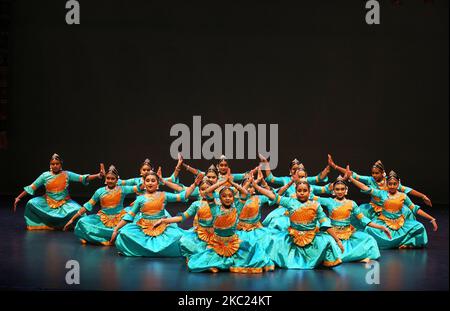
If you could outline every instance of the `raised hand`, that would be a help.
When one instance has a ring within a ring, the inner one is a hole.
[[[232,182],[234,178],[232,174],[231,176],[231,169],[228,167],[226,175],[226,180],[230,182],[230,183]]]
[[[258,156],[260,160],[260,161],[265,163],[268,162],[267,158],[265,158],[262,154],[258,154]]]
[[[179,169],[181,169],[182,164],[183,166],[183,161],[184,161],[183,157],[181,153],[178,153],[178,160],[176,168]]]
[[[104,177],[106,175],[106,171],[105,168],[104,163],[100,163],[100,170],[99,174],[100,178]]]
[[[256,178],[257,183],[258,183],[264,179],[264,177],[260,167],[258,167],[257,170],[257,180]]]
[[[346,167],[346,171],[344,175],[344,180],[346,180],[350,178],[352,175],[352,171],[351,173],[350,167],[348,164]]]
[[[328,155],[328,165],[334,169],[335,169],[336,165],[333,160],[331,155],[329,153]]]
[[[203,174],[205,173],[199,173],[196,177],[194,182],[196,186],[199,186],[203,179],[205,175]]]
[[[160,165],[157,170],[156,175],[160,178],[158,179],[162,180],[162,170]]]

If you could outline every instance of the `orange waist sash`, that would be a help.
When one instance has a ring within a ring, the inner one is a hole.
[[[199,238],[199,239],[208,243],[210,242],[214,234],[214,230],[213,227],[208,227],[197,226],[194,230],[196,231]]]
[[[314,239],[317,231],[319,231],[318,230],[317,226],[315,229],[311,230],[304,230],[306,231],[297,230],[289,226],[288,231],[288,232],[291,236],[295,244],[301,247],[303,247],[310,244]]]
[[[60,207],[65,204],[69,199],[70,201],[70,197],[68,196],[65,198],[61,200],[55,200],[50,197],[46,195],[45,196],[46,201],[50,208],[55,209]]]
[[[403,227],[405,220],[404,215],[402,215],[399,217],[395,219],[388,218],[382,214],[380,214],[377,218],[385,222],[388,227],[393,230],[398,230],[402,227]]]
[[[126,214],[125,210],[123,210],[119,213],[117,214],[109,215],[100,210],[97,214],[102,222],[106,227],[113,227],[117,226],[117,225],[125,214]]]
[[[142,230],[146,235],[156,237],[154,236],[158,236],[163,233],[166,229],[168,224],[162,222],[159,226],[155,227],[154,228],[154,224],[158,221],[158,219],[154,219],[154,220],[149,219],[141,218],[136,224],[141,227]]]
[[[337,237],[342,240],[348,240],[351,236],[356,230],[352,225],[347,225],[349,226],[333,226],[333,229]]]
[[[218,255],[226,257],[229,257],[235,254],[238,250],[241,242],[236,234],[233,235],[229,237],[221,237],[216,234],[214,234],[211,239],[209,243],[208,247],[213,249]]]

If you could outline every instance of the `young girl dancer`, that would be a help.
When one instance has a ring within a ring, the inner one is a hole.
[[[69,193],[69,184],[72,182],[80,182],[86,186],[90,180],[102,178],[103,172],[93,175],[81,175],[61,169],[63,161],[59,155],[55,153],[50,160],[50,170],[41,174],[31,185],[24,187],[24,191],[15,199],[14,206],[14,212],[20,200],[28,194],[33,195],[38,187],[45,186],[46,191],[45,195],[34,198],[28,201],[25,207],[25,219],[28,230],[47,230],[62,229],[67,222],[81,207],[81,206],[70,198]]]
[[[248,192],[249,196],[239,214],[239,221],[237,227],[237,232],[240,238],[254,244],[257,243],[265,250],[269,247],[272,235],[273,235],[279,232],[274,229],[264,227],[261,222],[261,209],[263,205],[272,205],[272,203],[265,195],[257,195],[250,178],[249,178],[244,181],[243,186]],[[251,177],[257,171],[256,182],[257,184],[261,182],[263,187],[269,190],[272,190],[265,181],[260,168],[257,170],[251,170]]]
[[[348,188],[345,179],[349,176],[339,176],[333,184],[333,193],[336,198],[314,197],[321,205],[327,208],[329,217],[336,236],[343,242],[344,251],[341,258],[343,262],[360,261],[369,262],[367,261],[378,259],[380,255],[379,249],[376,240],[370,235],[362,231],[357,231],[350,223],[352,216],[360,222],[363,228],[367,226],[383,231],[387,238],[392,237],[387,227],[374,223],[369,219],[363,215],[358,206],[355,202],[346,198]]]
[[[198,252],[198,250],[204,248],[210,242],[214,232],[213,227],[213,218],[209,204],[206,198],[206,190],[212,185],[208,179],[209,178],[204,177],[199,186],[195,191],[199,188],[199,194],[200,198],[192,203],[187,210],[171,218],[164,218],[158,221],[157,225],[164,223],[178,223],[184,221],[189,218],[195,216],[194,220],[193,227],[188,230],[184,231],[183,235],[180,240],[180,246],[181,254],[188,260],[192,254]]]
[[[99,188],[88,202],[84,204],[82,208],[68,221],[64,228],[66,231],[77,218],[83,216],[87,211],[91,212],[96,203],[100,203],[101,209],[97,214],[82,217],[77,223],[74,231],[76,236],[84,243],[88,242],[95,244],[110,245],[110,240],[114,229],[122,218],[126,213],[123,204],[126,195],[139,192],[138,186],[117,186],[119,175],[117,170],[112,164],[108,170],[105,177],[106,186]]]
[[[373,218],[373,223],[383,226],[388,226],[391,232],[392,239],[388,238],[384,233],[369,227],[366,228],[366,232],[373,236],[381,249],[392,248],[417,248],[425,246],[428,241],[427,234],[424,226],[419,222],[415,220],[405,218],[403,206],[406,205],[415,215],[419,215],[429,220],[433,226],[435,232],[438,228],[436,219],[426,213],[416,205],[412,203],[408,196],[405,193],[398,191],[400,180],[397,174],[392,171],[388,174],[387,181],[387,190],[382,190],[369,187],[354,178],[351,174],[349,167],[347,165],[347,175],[350,176],[349,179],[354,185],[361,189],[363,193],[369,194],[379,200],[382,207],[381,213]]]
[[[123,217],[115,228],[110,241],[115,243],[119,253],[129,256],[162,257],[176,257],[181,256],[179,245],[179,241],[184,231],[175,224],[166,224],[156,227],[155,225],[161,218],[165,217],[165,207],[168,202],[185,202],[194,189],[200,182],[203,176],[199,175],[193,184],[184,191],[178,194],[175,194],[158,190],[160,180],[158,176],[155,172],[151,171],[144,178],[144,184],[146,189],[146,193],[138,197],[130,211]],[[132,222],[137,212],[141,212],[141,218],[135,223],[130,223],[125,227],[128,222]]]
[[[238,216],[247,196],[247,191],[239,185],[234,182],[230,173],[226,178],[206,189],[207,196],[213,220],[213,228],[214,232],[208,243],[199,248],[196,252],[191,255],[188,262],[188,267],[190,271],[197,272],[208,271],[217,272],[221,270],[239,273],[259,273],[266,271],[273,270],[274,266],[260,246],[256,244],[252,244],[245,240],[241,240],[236,233],[236,228],[238,221]],[[239,193],[239,199],[236,198],[233,191],[227,184],[232,185]],[[170,223],[178,220],[173,218],[160,220],[163,223]],[[214,198],[213,192],[220,187],[219,195],[220,199]]]
[[[286,217],[286,210],[284,207],[280,206],[268,214],[263,222],[264,227],[272,228],[277,230],[286,231],[289,227],[290,224],[288,215]],[[302,164],[300,164],[296,172],[292,175],[291,179],[294,179],[294,183],[291,183],[291,180],[278,190],[278,194],[288,197],[296,198],[296,183],[300,180],[305,178],[307,182],[307,173]],[[315,196],[313,195],[326,194],[331,194],[332,189],[332,185],[328,184],[324,186],[312,185],[308,183],[310,191],[310,200]]]
[[[312,269],[322,265],[326,267],[333,267],[343,262],[340,258],[341,254],[344,250],[342,243],[333,230],[329,219],[323,211],[321,206],[318,202],[310,200],[310,185],[303,179],[296,184],[296,198],[287,197],[283,197],[254,183],[254,188],[260,193],[266,196],[277,204],[286,208],[290,219],[290,225],[288,229],[273,236],[273,240],[269,251],[270,257],[278,267],[289,269]],[[321,231],[316,228],[318,223]],[[294,184],[294,179],[289,182]]]

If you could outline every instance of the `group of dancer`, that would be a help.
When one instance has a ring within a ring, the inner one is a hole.
[[[161,168],[155,169],[147,158],[141,165],[139,178],[120,179],[117,169],[112,165],[106,171],[102,163],[98,174],[80,175],[63,169],[61,156],[54,154],[51,158],[49,171],[44,172],[15,199],[13,211],[27,194],[33,195],[40,186],[45,186],[45,195],[32,198],[26,203],[24,216],[28,230],[73,230],[81,242],[99,245],[115,246],[120,254],[127,256],[162,257],[185,257],[189,271],[228,271],[242,273],[259,273],[277,268],[292,269],[312,269],[318,267],[333,267],[345,262],[366,262],[380,258],[380,248],[423,248],[428,242],[425,226],[415,218],[420,216],[430,222],[435,232],[438,228],[436,219],[412,202],[408,195],[421,198],[425,204],[431,206],[428,196],[401,184],[399,176],[392,170],[387,175],[381,161],[377,161],[371,168],[371,176],[364,176],[334,163],[330,154],[327,165],[317,176],[309,177],[304,166],[296,158],[290,163],[289,176],[277,177],[272,174],[268,160],[261,155],[259,165],[245,173],[232,173],[227,160],[223,155],[216,165],[212,165],[204,172],[186,164],[181,154],[172,176],[162,177]],[[70,182],[80,182],[86,185],[93,179],[104,179],[105,184],[94,193],[91,199],[81,206],[69,197]],[[371,198],[370,203],[359,205],[346,197],[350,182]],[[166,209],[168,203],[193,201],[187,209],[172,217]],[[180,182],[179,177],[182,168],[194,175],[194,181],[189,187]],[[177,224],[193,217],[193,227],[184,231]],[[341,174],[335,181],[328,183],[328,175],[332,168]],[[129,206],[123,206],[126,195],[137,196]],[[262,209],[265,205],[273,210],[262,221]],[[91,213],[97,203],[101,209],[95,214]],[[166,187],[168,191],[161,191],[159,187]]]

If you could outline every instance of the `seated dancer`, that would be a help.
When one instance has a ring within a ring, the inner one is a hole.
[[[366,176],[360,175],[355,172],[352,172],[352,177],[357,180],[369,187],[376,189],[384,190],[388,190],[385,170],[384,166],[380,160],[377,160],[373,165],[371,169],[371,176]],[[372,197],[371,202],[369,203],[361,204],[360,208],[364,215],[370,219],[374,218],[375,216],[379,215],[382,209],[382,204],[376,197]],[[432,206],[430,199],[425,195],[417,191],[405,186],[399,185],[399,191],[418,197],[422,198],[426,205]],[[335,164],[333,160],[331,155],[328,155],[328,160],[329,166],[345,175],[346,169]],[[410,211],[406,205],[404,211],[406,218],[414,219],[414,215]]]
[[[213,219],[213,227],[214,233],[206,245],[202,245],[190,257],[188,263],[189,270],[193,272],[212,271],[210,272],[227,271],[241,273],[259,273],[266,271],[273,270],[274,266],[262,248],[256,244],[252,244],[247,241],[240,239],[236,233],[236,228],[238,221],[238,215],[243,206],[247,195],[247,191],[239,185],[234,182],[231,173],[225,178],[206,189],[207,197]],[[236,199],[233,191],[227,184],[232,185],[239,193],[239,199]],[[214,198],[213,192],[220,187],[219,195],[220,199]],[[173,218],[161,220],[163,224],[178,220]]]
[[[80,182],[86,185],[92,180],[97,178],[99,179],[105,176],[103,172],[93,175],[81,175],[68,171],[64,171],[62,168],[63,161],[57,153],[52,155],[50,162],[50,170],[41,174],[31,185],[24,187],[24,191],[15,199],[14,206],[14,212],[20,200],[28,194],[33,195],[36,190],[41,186],[45,186],[46,193],[42,196],[36,197],[28,201],[25,207],[25,219],[28,230],[49,230],[62,229],[67,222],[82,207],[70,198],[68,189],[71,182]]]
[[[166,257],[176,257],[181,256],[179,244],[179,241],[184,231],[175,224],[165,224],[157,227],[153,226],[162,218],[165,217],[165,207],[168,202],[185,202],[194,189],[200,182],[203,176],[199,175],[193,184],[184,191],[178,194],[175,194],[158,190],[160,180],[158,176],[154,171],[150,171],[144,178],[144,184],[146,189],[146,193],[138,197],[130,211],[123,217],[114,229],[110,242],[112,243],[116,240],[115,244],[119,252],[127,256]],[[135,223],[131,223],[138,212],[141,212],[141,218]]]
[[[269,213],[263,221],[263,225],[266,227],[284,231],[288,229],[290,225],[288,216],[284,207],[280,206]],[[308,183],[310,190],[310,200],[315,196],[313,195],[326,194],[331,194],[332,185],[328,184],[324,186],[312,185]],[[288,181],[283,187],[278,190],[278,194],[288,197],[296,198],[296,186]],[[297,167],[296,172],[291,176],[291,180],[293,178],[296,184],[300,179],[307,179],[307,173],[303,165],[300,163]]]
[[[138,191],[136,194],[136,198],[141,195],[145,193],[144,179],[143,176],[144,176],[153,169],[150,161],[147,157],[141,165],[140,170],[140,177],[137,177],[124,180],[118,179],[118,185],[127,186],[138,186]],[[160,185],[166,181],[169,183],[178,183],[178,175],[180,170],[181,164],[177,165],[173,173],[170,177],[166,177],[164,178],[160,176]],[[134,218],[134,222],[137,222],[140,218],[141,214],[140,213]],[[134,201],[126,208],[127,212],[133,205],[135,201]],[[172,217],[167,210],[166,209],[166,217]]]
[[[321,205],[316,201],[310,200],[310,186],[305,179],[301,179],[296,185],[296,198],[288,197],[283,197],[275,193],[260,186],[254,182],[253,185],[256,190],[278,204],[286,208],[288,214],[290,219],[290,225],[288,229],[273,235],[271,245],[268,251],[270,257],[278,267],[288,269],[313,269],[319,266],[332,267],[338,265],[343,261],[339,258],[344,250],[343,244],[335,233],[328,218],[323,211]],[[320,230],[316,227],[319,222]],[[294,179],[289,182],[294,184]]]
[[[68,221],[64,228],[65,232],[77,218],[84,215],[87,211],[91,211],[98,201],[101,207],[100,211],[96,214],[81,218],[77,223],[75,227],[75,235],[80,239],[83,244],[87,242],[95,244],[110,245],[110,240],[114,229],[122,218],[126,213],[123,204],[126,195],[139,192],[138,186],[117,186],[119,175],[117,170],[112,164],[106,173],[105,180],[106,186],[99,188],[88,202],[84,204],[82,208]]]
[[[250,177],[256,173],[256,183],[261,183],[264,188],[271,190],[270,186],[266,182],[261,171],[260,167],[251,171],[251,175],[243,183],[242,187],[246,189],[249,195],[248,199],[246,200],[242,209],[239,214],[239,221],[236,228],[238,236],[243,240],[249,241],[251,243],[257,243],[265,250],[268,248],[273,234],[278,233],[278,230],[264,227],[261,222],[261,207],[266,204],[272,205],[269,199],[263,195],[257,195]]]
[[[387,190],[381,190],[367,186],[353,177],[347,165],[347,174],[351,182],[356,186],[361,189],[363,193],[369,194],[377,199],[381,203],[382,209],[379,215],[375,216],[371,222],[383,226],[387,226],[391,232],[392,238],[388,238],[384,233],[367,226],[365,231],[375,238],[380,249],[397,248],[419,248],[425,246],[428,241],[427,234],[424,226],[418,221],[411,219],[406,219],[403,207],[405,204],[415,215],[419,215],[429,220],[432,224],[435,232],[438,228],[436,219],[426,213],[418,206],[412,203],[408,196],[405,193],[398,191],[400,180],[397,174],[393,170],[388,174],[387,181]]]
[[[366,262],[380,258],[380,252],[376,240],[370,235],[362,231],[358,231],[349,223],[352,216],[360,222],[363,227],[368,226],[383,231],[388,239],[391,235],[387,227],[374,223],[362,214],[357,204],[353,201],[346,198],[348,188],[345,180],[348,176],[343,177],[339,176],[333,184],[333,194],[336,198],[314,197],[314,200],[318,201],[320,205],[326,208],[333,228],[336,235],[343,243],[344,251],[341,258],[343,262],[359,261]]]
[[[178,223],[183,221],[195,215],[193,227],[188,230],[185,230],[180,240],[181,254],[188,260],[191,255],[199,251],[200,249],[205,248],[210,241],[214,233],[213,226],[213,218],[209,204],[206,198],[206,191],[212,184],[206,176],[202,180],[199,187],[195,191],[199,188],[199,194],[200,198],[192,203],[187,210],[171,218],[164,218],[158,221],[158,225],[161,223],[167,224],[172,223]]]

